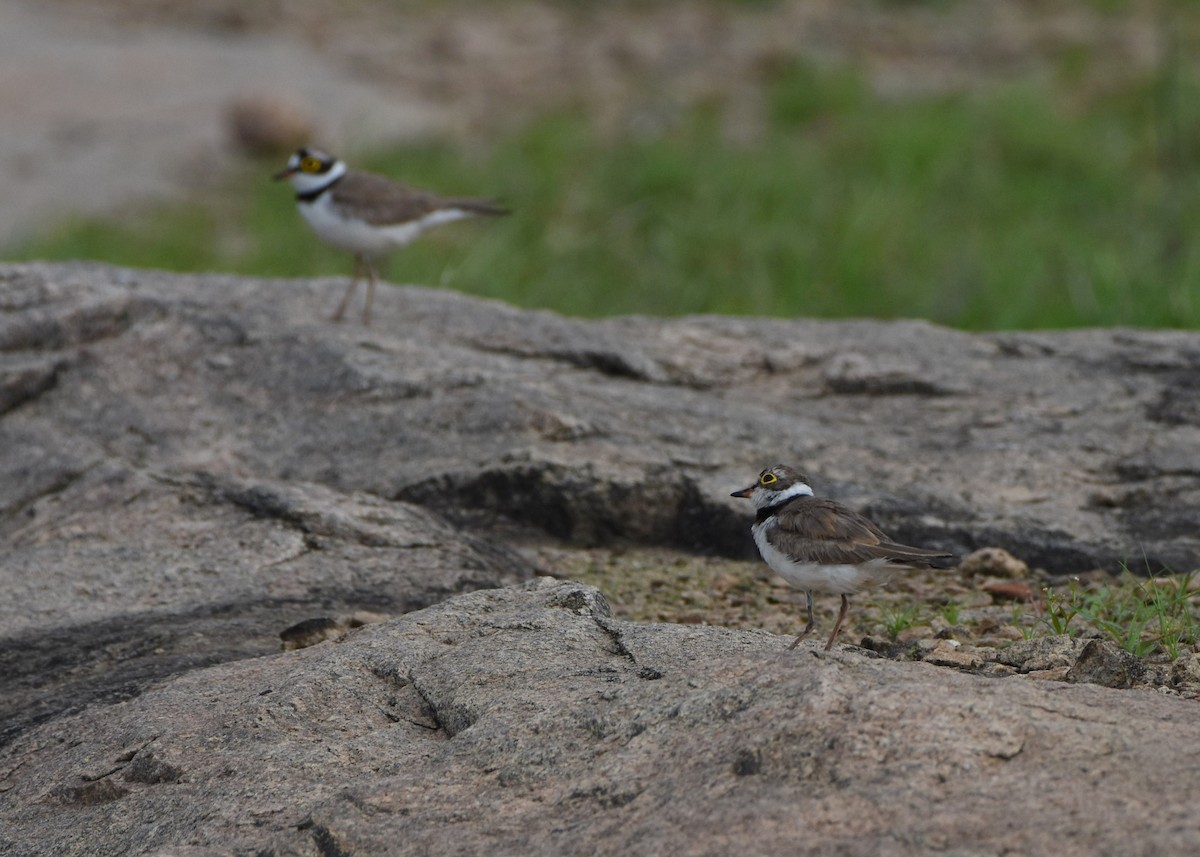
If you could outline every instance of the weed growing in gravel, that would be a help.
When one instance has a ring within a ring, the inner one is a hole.
[[[1051,634],[1058,635],[1072,634],[1071,622],[1080,614],[1080,594],[1077,583],[1073,580],[1067,593],[1057,592],[1048,586],[1043,590],[1044,602],[1044,613],[1040,620],[1047,628]]]
[[[910,605],[900,608],[882,607],[880,611],[885,629],[890,637],[895,640],[901,632],[911,627],[921,624],[921,605]]]
[[[1011,619],[1011,624],[1021,632],[1022,639],[1027,641],[1033,637],[1034,628],[1027,620],[1025,611],[1022,605],[1018,604],[1014,604],[1012,608]]]
[[[1173,660],[1195,645],[1200,637],[1200,593],[1192,588],[1197,572],[1148,579],[1135,577],[1126,570],[1116,582],[1089,591],[1073,581],[1065,591],[1049,588],[1045,589],[1045,611],[1039,622],[1050,634],[1079,634],[1086,626],[1099,631],[1131,653],[1143,657],[1161,651]],[[1018,622],[1020,610],[1014,609],[1014,623],[1024,631],[1024,626]]]

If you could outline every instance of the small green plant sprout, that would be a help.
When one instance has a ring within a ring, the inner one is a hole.
[[[955,626],[959,623],[961,607],[957,602],[949,601],[941,606],[940,613],[943,619],[951,626]]]
[[[1032,638],[1034,629],[1025,621],[1025,614],[1020,604],[1014,604],[1012,608],[1011,622],[1013,626],[1017,628],[1021,634],[1023,640],[1028,640]]]
[[[901,609],[884,608],[881,612],[885,629],[890,637],[895,640],[901,632],[918,624],[920,619],[920,605],[911,605]]]
[[[1072,580],[1067,593],[1059,592],[1048,586],[1043,589],[1044,611],[1041,620],[1053,635],[1068,635],[1072,634],[1071,623],[1080,613],[1081,601],[1078,580]]]

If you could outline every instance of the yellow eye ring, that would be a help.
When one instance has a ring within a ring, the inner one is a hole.
[[[778,481],[777,477],[772,473],[768,472],[761,475],[759,481],[761,485],[766,486],[774,483]]]
[[[305,157],[301,163],[301,170],[306,173],[316,173],[320,171],[322,166],[321,162],[319,159],[312,157]]]

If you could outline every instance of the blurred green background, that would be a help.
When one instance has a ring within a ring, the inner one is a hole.
[[[1164,5],[1158,33],[1169,41],[1151,72],[1104,87],[1085,85],[1090,67],[1104,58],[1087,51],[1063,51],[1047,72],[947,93],[884,97],[853,67],[793,59],[764,65],[753,84],[761,97],[762,119],[751,133],[736,134],[735,97],[719,94],[692,102],[649,128],[598,122],[585,107],[556,105],[464,141],[450,138],[368,153],[353,163],[449,195],[493,196],[515,209],[511,218],[446,226],[394,255],[386,275],[395,282],[435,285],[578,315],[723,313],[831,317],[921,317],[970,329],[1037,328],[1093,325],[1200,326],[1200,91],[1195,65],[1173,32],[1198,16],[1193,4]],[[246,161],[202,201],[145,208],[117,218],[71,220],[5,251],[6,258],[94,259],[182,271],[217,270],[286,278],[349,273],[349,257],[311,240],[286,187],[267,180],[282,161]]]

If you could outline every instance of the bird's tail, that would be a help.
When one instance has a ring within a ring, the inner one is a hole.
[[[491,200],[464,198],[447,200],[447,207],[458,209],[469,214],[479,216],[501,216],[510,214],[511,210]]]
[[[885,554],[890,561],[896,563],[918,568],[951,568],[958,564],[958,558],[953,554],[940,551],[887,543],[878,545],[879,551]]]

